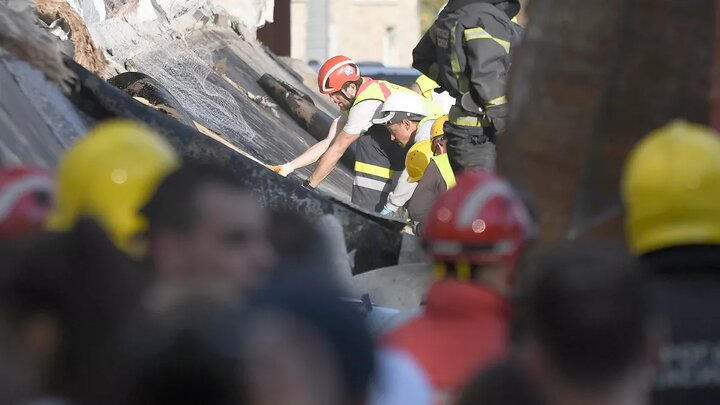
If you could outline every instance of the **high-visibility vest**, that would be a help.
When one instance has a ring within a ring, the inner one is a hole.
[[[456,180],[454,173],[449,161],[447,153],[439,155],[433,156],[432,160],[436,163],[436,165],[444,181],[448,190],[455,186]]]

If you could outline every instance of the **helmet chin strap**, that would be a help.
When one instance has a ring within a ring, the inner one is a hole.
[[[351,99],[345,92],[345,88],[344,88],[339,91],[339,92],[346,101],[352,106],[354,99]]]

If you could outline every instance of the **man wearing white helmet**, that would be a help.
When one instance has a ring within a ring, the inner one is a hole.
[[[373,124],[382,124],[386,126],[392,140],[397,143],[405,149],[417,142],[430,139],[432,126],[436,119],[443,114],[443,109],[438,105],[412,93],[400,93],[391,95],[384,103],[379,118],[373,119]],[[393,215],[410,200],[417,185],[417,182],[410,182],[408,173],[406,168],[401,174],[393,191],[389,195],[386,204],[380,215]]]

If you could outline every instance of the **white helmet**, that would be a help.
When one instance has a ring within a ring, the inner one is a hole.
[[[418,118],[418,120],[427,115],[423,97],[416,93],[408,91],[395,93],[389,96],[384,103],[379,118],[373,119],[373,124],[384,124],[394,119],[397,113],[402,113],[403,118]]]

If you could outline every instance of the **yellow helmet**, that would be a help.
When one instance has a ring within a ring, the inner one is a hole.
[[[142,255],[142,246],[135,237],[147,227],[146,220],[138,212],[149,199],[162,179],[178,166],[178,159],[173,149],[165,140],[148,128],[132,121],[115,119],[107,121],[96,126],[83,138],[68,150],[59,165],[56,207],[49,218],[47,226],[49,230],[62,231],[70,229],[82,215],[97,219],[117,246],[133,256]]]
[[[428,140],[424,140],[416,143],[410,148],[406,156],[405,166],[409,176],[408,182],[418,182],[422,177],[433,155],[432,148],[432,142]]]
[[[630,246],[635,253],[641,254],[672,246],[696,244],[720,244],[720,137],[712,129],[682,121],[674,121],[667,126],[657,129],[641,140],[630,154],[622,179],[623,196],[626,207],[626,232]]]
[[[443,135],[444,135],[444,124],[448,121],[449,117],[446,113],[445,115],[441,116],[435,120],[431,128],[431,140]]]

